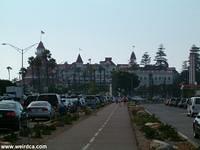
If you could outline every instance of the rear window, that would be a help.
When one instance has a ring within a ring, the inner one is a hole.
[[[32,103],[31,106],[48,106],[48,103],[42,102],[41,103],[39,102],[35,103]]]
[[[0,103],[0,109],[15,109],[16,107],[17,106],[13,103]]]
[[[195,104],[200,104],[200,98],[196,98],[195,100]]]
[[[38,101],[47,101],[53,106],[57,106],[58,104],[58,100],[56,95],[41,95],[38,97]]]
[[[36,101],[37,97],[38,96],[28,96],[26,100],[27,101]]]

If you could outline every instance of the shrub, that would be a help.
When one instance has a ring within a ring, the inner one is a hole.
[[[141,130],[145,133],[145,137],[149,139],[158,139],[159,135],[158,131],[149,127],[145,126],[143,126]]]
[[[84,111],[86,115],[90,115],[92,113],[92,109],[88,107],[87,106],[84,110]]]
[[[31,133],[31,129],[29,128],[22,128],[24,129],[20,130],[19,135],[23,137],[28,137]]]
[[[146,124],[144,123],[153,122],[151,123],[155,122],[159,122],[160,123],[159,119],[154,116],[156,115],[143,114],[139,114],[134,116],[134,120],[137,125],[142,126]]]
[[[71,115],[68,115],[63,118],[65,120],[63,120],[65,124],[72,124],[72,119]]]
[[[79,119],[80,115],[79,117],[79,113],[74,113],[71,118],[71,119],[75,121]]]
[[[18,137],[19,136],[15,133],[10,133],[12,134],[9,134],[3,137],[3,140],[13,143],[15,143],[17,141]]]
[[[171,126],[167,124],[161,124],[160,129],[159,127],[160,136],[163,140],[167,140],[165,139],[175,141],[180,141],[181,139],[176,130]]]

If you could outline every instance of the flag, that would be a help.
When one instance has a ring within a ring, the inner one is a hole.
[[[45,32],[41,30],[41,34],[45,34]]]

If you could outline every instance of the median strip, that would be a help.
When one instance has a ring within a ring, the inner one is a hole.
[[[187,137],[181,133],[177,132],[176,129],[169,125],[165,123],[163,123],[153,114],[147,110],[145,110],[143,106],[133,104],[129,104],[128,106],[133,128],[135,132],[138,144],[139,149],[144,150],[148,149],[151,150],[156,150],[162,147],[180,150],[194,150],[198,147],[196,145],[190,141],[188,137]]]

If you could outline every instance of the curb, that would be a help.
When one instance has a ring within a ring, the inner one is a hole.
[[[199,144],[196,143],[190,139],[185,135],[182,133],[178,131],[177,130],[178,135],[187,141],[195,147],[195,148],[199,148],[200,147]],[[149,110],[145,109],[145,110],[149,115],[153,115],[152,114]]]
[[[179,136],[180,136],[191,144],[196,148],[199,148],[199,145],[188,138],[187,136],[180,132],[178,132]]]

